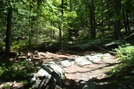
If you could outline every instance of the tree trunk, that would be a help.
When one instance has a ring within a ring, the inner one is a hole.
[[[124,13],[124,24],[126,35],[128,32],[126,22],[126,13]]]
[[[29,48],[31,46],[32,36],[31,35],[32,27],[31,20],[32,22],[31,12],[32,8],[31,4],[31,0],[29,2],[30,5],[29,6],[30,13],[29,14],[29,25],[28,38],[28,42]],[[28,48],[28,50],[29,50],[29,49]]]
[[[104,4],[105,3],[101,2],[102,9],[101,12],[102,18],[101,16],[102,22],[102,27],[104,24]],[[102,30],[102,35],[104,35],[104,32],[106,31]]]
[[[116,19],[115,20],[115,25],[114,34],[114,38],[117,39],[121,39],[121,22],[120,18]],[[116,13],[115,17],[116,18],[120,15],[121,5],[121,0],[116,0],[115,3],[115,13]]]
[[[90,23],[91,33],[91,37],[92,39],[96,38],[95,23],[96,23],[95,20],[95,13],[94,4],[94,0],[91,0],[91,2],[89,2],[90,14]]]
[[[7,24],[6,37],[6,43],[5,47],[6,45],[5,56],[8,57],[10,56],[10,51],[11,37],[11,31],[12,17],[12,8],[10,8],[8,9],[7,20]]]
[[[127,11],[126,14],[126,23],[127,31],[127,35],[131,34],[130,33],[130,29],[129,22],[128,18],[129,18]]]
[[[59,27],[59,33],[60,41],[59,39],[60,43],[60,47],[61,51],[63,51],[63,47],[62,43],[63,39],[62,41],[62,34],[63,24],[63,20],[64,10],[63,12],[64,6],[64,0],[61,0],[61,9],[62,7],[61,11],[62,15],[61,14],[61,19]]]

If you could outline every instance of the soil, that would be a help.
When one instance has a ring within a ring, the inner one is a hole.
[[[87,81],[91,81],[95,83],[97,85],[96,89],[115,89],[115,85],[114,87],[113,84],[109,83],[115,78],[109,78],[107,74],[108,71],[112,68],[116,66],[117,62],[117,61],[113,55],[110,55],[109,59],[105,60],[100,61],[102,62],[94,63],[89,65],[79,66],[75,65],[67,67],[64,67],[64,68],[66,71],[66,80],[63,85],[64,89],[80,89],[78,85],[81,80]],[[76,52],[71,51],[63,53],[61,52],[54,53],[48,52],[43,52],[39,54],[41,56],[34,56],[33,60],[32,61],[33,63],[39,61],[43,63],[45,63],[51,61],[57,62],[61,60],[59,59],[70,59],[78,56],[82,56],[96,53],[97,52],[88,52],[90,51],[82,52]],[[0,85],[1,87],[2,85],[2,84]]]

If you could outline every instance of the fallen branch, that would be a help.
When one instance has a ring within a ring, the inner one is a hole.
[[[95,47],[99,49],[112,55],[116,55],[117,53],[116,52],[107,50],[97,45],[94,45]]]

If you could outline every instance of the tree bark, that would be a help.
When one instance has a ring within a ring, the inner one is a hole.
[[[129,18],[127,11],[126,13],[125,11],[124,16],[124,23],[126,34],[129,35],[130,33],[130,29],[128,17]]]
[[[63,24],[63,20],[64,10],[63,12],[64,6],[64,0],[61,0],[61,12],[62,16],[61,14],[61,19],[59,27],[59,34],[60,40],[59,38],[60,43],[60,47],[61,51],[63,51],[63,47],[62,43],[63,39],[62,41],[62,34]]]
[[[121,22],[120,18],[116,19],[115,20],[115,25],[114,34],[114,38],[117,39],[121,39]],[[115,17],[116,18],[120,15],[121,5],[121,0],[116,0],[115,3],[115,13],[116,13]]]
[[[10,56],[10,51],[11,37],[11,31],[12,17],[12,8],[10,8],[8,9],[7,20],[7,24],[6,37],[6,45],[5,56],[8,57]]]
[[[91,33],[91,37],[92,39],[96,38],[95,23],[96,23],[95,20],[95,13],[94,4],[94,0],[91,0],[91,2],[89,2],[90,15],[90,23]]]

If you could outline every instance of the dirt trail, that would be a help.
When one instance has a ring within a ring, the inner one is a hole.
[[[109,88],[110,89],[115,89],[110,86],[107,87],[106,84],[109,82],[105,82],[101,81],[97,82],[96,81],[97,80],[101,80],[106,78],[107,77],[106,72],[107,72],[117,64],[116,61],[117,61],[114,56],[110,55],[104,60],[101,60],[101,61],[86,65],[81,66],[77,65],[73,65],[65,67],[62,67],[65,69],[66,73],[66,78],[67,80],[65,82],[64,89],[82,89],[77,85],[79,85],[79,81],[83,80],[86,81],[91,81],[96,82],[94,83],[98,86],[96,89],[105,89]],[[40,52],[39,56],[34,56],[33,60],[32,61],[33,63],[38,62],[44,63],[48,62],[53,61],[58,63],[59,61],[72,59],[75,58],[87,55],[91,55],[97,53],[95,52],[74,52],[76,53],[72,52],[71,54],[67,53],[63,53],[59,52],[55,53],[45,52]],[[18,85],[17,83],[14,85]],[[105,87],[102,86],[104,85]],[[95,79],[95,81],[93,80]],[[72,54],[73,53],[75,54]]]
[[[68,79],[67,86],[68,84],[68,88],[65,89],[78,89],[78,87],[76,87],[79,81],[82,80],[86,81],[90,81],[90,80],[94,82],[94,78],[96,80],[102,80],[106,78],[107,78],[107,74],[106,73],[117,64],[117,61],[114,56],[110,55],[108,56],[110,57],[106,57],[108,58],[99,62],[87,65],[80,66],[76,65],[73,65],[68,67],[64,67],[64,68],[66,71],[66,78]],[[70,59],[75,57],[79,55],[79,54],[75,55],[67,54],[58,53],[56,54],[51,54],[47,55],[47,61],[54,61],[56,62],[63,58],[66,59]],[[110,89],[114,89],[114,88],[110,86],[106,86],[108,85],[108,82],[104,81],[106,82],[102,81],[98,81],[100,82],[95,82],[97,86],[98,84],[98,88],[95,89],[105,89],[109,88]],[[86,52],[85,54],[83,53],[83,55],[88,55],[86,54],[90,55],[95,53],[93,52]],[[77,88],[71,87],[69,86],[74,86]],[[103,86],[104,84],[105,86],[105,87]],[[81,54],[82,54],[81,52],[80,55]]]

